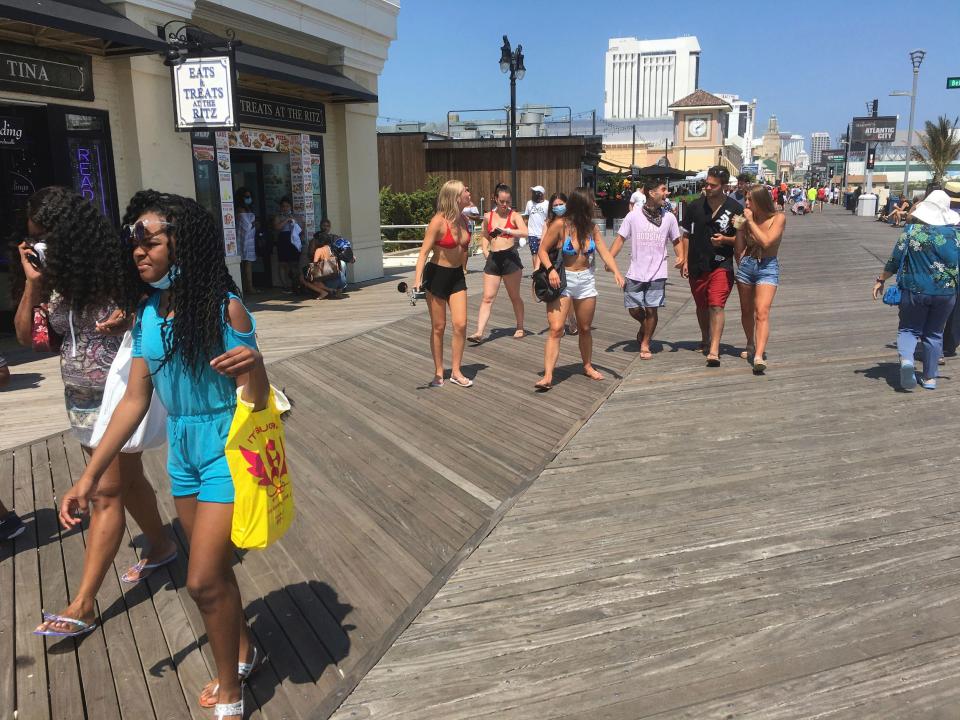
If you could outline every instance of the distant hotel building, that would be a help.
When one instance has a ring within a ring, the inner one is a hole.
[[[639,40],[635,38],[614,38],[609,40],[605,61],[605,84],[604,117],[609,120],[656,119],[669,117],[668,105],[693,93],[699,86],[699,72],[700,48],[697,38],[692,36],[657,40]]]
[[[811,159],[813,163],[820,163],[821,159],[820,154],[823,150],[830,149],[830,136],[828,132],[814,132],[811,136]]]

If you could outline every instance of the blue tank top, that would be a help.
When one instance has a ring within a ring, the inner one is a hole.
[[[226,411],[233,412],[236,407],[236,379],[221,375],[204,362],[199,374],[187,366],[178,354],[158,371],[164,355],[163,335],[172,331],[172,320],[160,318],[158,306],[161,292],[154,292],[140,307],[132,333],[133,347],[131,356],[144,358],[153,377],[153,383],[158,396],[170,416],[189,416],[218,414]],[[251,330],[245,333],[235,330],[223,315],[223,342],[225,351],[241,346],[257,348],[255,333],[255,320],[244,307],[250,318]],[[229,294],[228,298],[240,300],[235,295]]]

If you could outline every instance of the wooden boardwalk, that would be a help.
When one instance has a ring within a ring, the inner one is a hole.
[[[698,354],[668,344],[697,338],[692,307],[660,326],[665,351],[634,367],[621,386],[553,461],[473,555],[458,570],[335,714],[335,718],[473,719],[804,718],[907,720],[960,718],[960,496],[956,476],[957,360],[949,360],[939,390],[896,393],[895,311],[869,299],[872,280],[897,235],[892,229],[830,209],[825,215],[789,219],[782,254],[784,283],[774,305],[769,373],[755,378],[740,359],[725,355],[721,369],[707,370]],[[724,338],[739,349],[743,337],[735,309]],[[671,308],[686,295],[674,287]]]
[[[396,291],[397,282],[412,275],[412,268],[388,268],[386,278],[350,287],[349,298],[336,301],[314,301],[309,298],[278,293],[258,295],[248,299],[250,308],[257,318],[258,336],[268,361],[275,360],[337,341],[418,313]],[[0,391],[0,450],[12,448],[68,428],[63,398],[58,356],[40,355],[18,345],[12,335],[0,339],[0,353],[9,361],[13,376],[7,389]],[[29,422],[25,422],[20,408],[30,407]]]
[[[542,365],[544,316],[543,306],[528,302],[528,337],[518,341],[504,334],[468,352],[465,371],[477,381],[472,389],[426,387],[432,375],[425,304],[403,311],[407,317],[335,343],[275,360],[269,366],[272,382],[285,388],[296,406],[286,429],[299,517],[284,540],[265,552],[238,553],[236,569],[253,633],[270,661],[249,685],[250,718],[327,718],[532,481],[614,388],[637,354],[622,343],[637,331],[610,279],[605,279],[597,320],[595,364],[609,374],[606,382],[594,382],[578,373],[578,352],[573,338],[563,342],[556,388],[544,397],[531,391]],[[186,548],[180,527],[174,522],[181,559],[132,589],[121,587],[118,575],[134,561],[138,533],[133,525],[99,596],[99,628],[80,642],[43,640],[31,634],[42,609],[60,609],[80,575],[84,543],[82,532],[61,533],[55,521],[55,501],[81,472],[84,455],[69,435],[57,434],[0,453],[0,498],[23,515],[29,530],[14,542],[0,546],[0,718],[174,718],[207,718],[195,701],[213,666],[198,614],[184,589]],[[174,516],[161,451],[144,458],[165,516]],[[278,346],[261,334],[267,355],[309,341],[310,331],[289,325]],[[512,328],[512,313],[505,295],[495,306],[491,328]],[[471,323],[475,315],[480,276],[471,274]],[[403,306],[392,287],[382,300]]]

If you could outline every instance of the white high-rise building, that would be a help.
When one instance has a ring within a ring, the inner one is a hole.
[[[795,164],[798,154],[804,150],[804,136],[797,134],[781,133],[781,149],[780,161]]]
[[[813,163],[820,163],[821,161],[820,154],[823,150],[830,149],[830,136],[828,132],[814,132],[811,136],[811,159]]]
[[[751,101],[741,99],[737,94],[713,93],[718,97],[729,103],[732,109],[728,114],[727,128],[725,140],[727,145],[733,145],[739,149],[744,163],[752,162],[753,156],[753,137],[755,126],[756,108],[757,102],[755,98]]]
[[[699,71],[700,47],[696,37],[688,37],[642,41],[635,38],[613,38],[609,40],[605,61],[605,84],[604,117],[609,120],[667,118],[669,114],[667,109],[670,104],[694,92],[699,86]]]

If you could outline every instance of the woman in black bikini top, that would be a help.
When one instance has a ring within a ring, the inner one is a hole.
[[[514,310],[516,321],[515,338],[523,338],[524,305],[519,293],[523,267],[517,248],[518,239],[527,237],[527,228],[521,216],[513,211],[510,187],[500,184],[495,191],[496,210],[490,212],[484,225],[483,250],[487,260],[484,270],[483,296],[478,314],[477,329],[467,340],[478,345],[483,341],[486,327],[494,301],[498,293],[501,281],[506,288]]]

